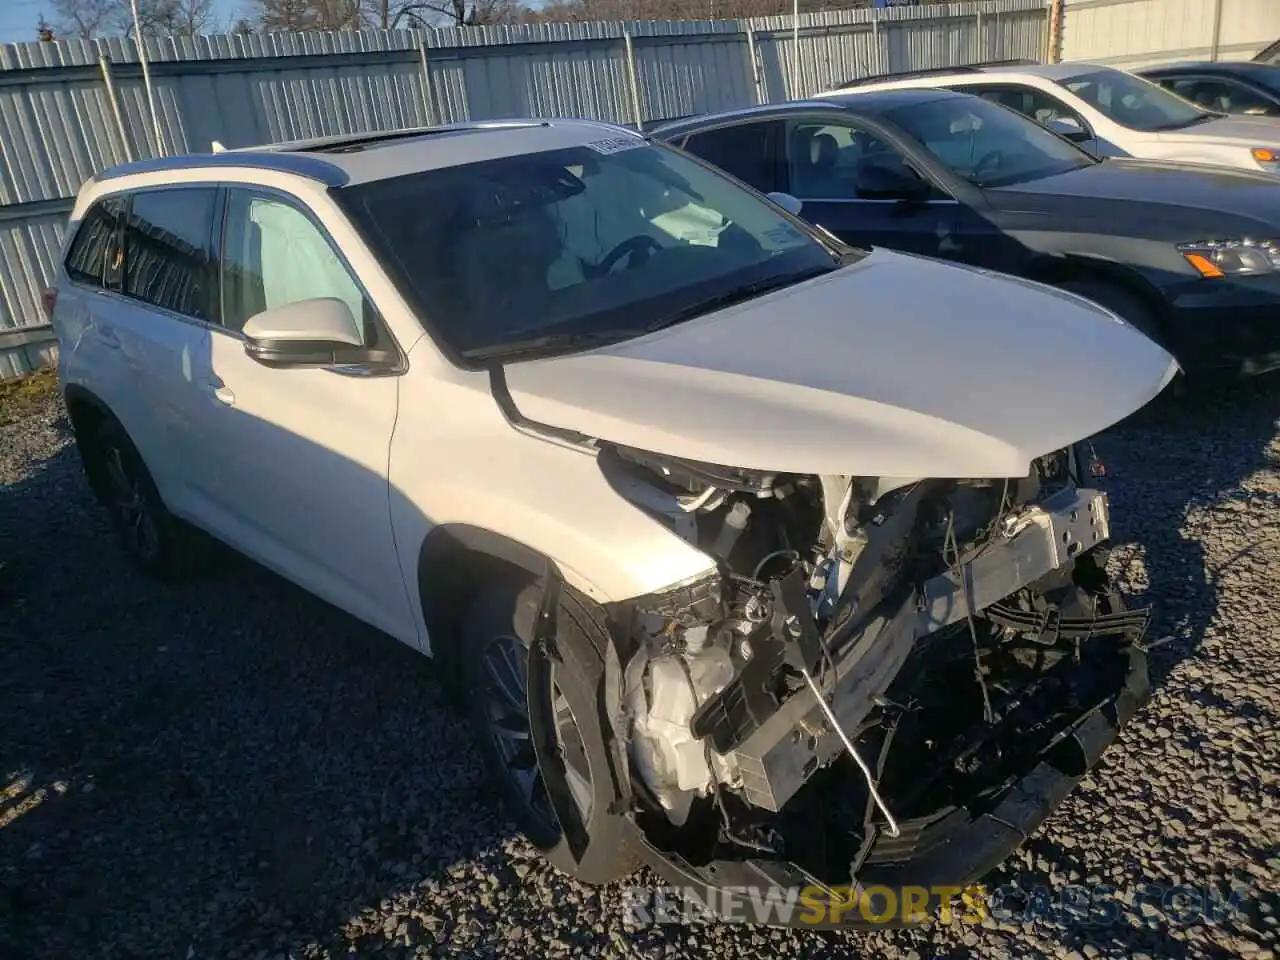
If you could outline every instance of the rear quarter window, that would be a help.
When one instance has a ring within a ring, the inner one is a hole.
[[[108,197],[94,204],[83,217],[70,244],[64,265],[68,276],[75,282],[114,289],[118,288],[123,264],[120,230],[125,204],[121,197]]]

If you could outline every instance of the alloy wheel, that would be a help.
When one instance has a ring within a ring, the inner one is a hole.
[[[142,476],[119,447],[110,445],[101,451],[107,488],[107,504],[115,519],[117,529],[126,549],[145,561],[153,560],[159,552],[160,540],[154,505]]]
[[[509,777],[534,816],[547,827],[558,831],[559,827],[538,763],[532,738],[529,714],[529,647],[515,636],[499,636],[491,642],[484,653],[485,703],[489,731]],[[591,815],[593,790],[586,750],[577,720],[557,681],[556,666],[552,663],[544,689],[534,692],[535,708],[547,709],[552,742],[544,745],[559,755],[564,765],[565,781],[580,816],[585,823]]]

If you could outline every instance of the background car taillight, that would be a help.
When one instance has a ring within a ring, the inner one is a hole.
[[[44,311],[48,319],[52,320],[57,301],[58,293],[56,286],[45,289],[42,293],[42,302]]]

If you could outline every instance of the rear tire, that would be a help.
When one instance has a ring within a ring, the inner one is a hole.
[[[76,442],[88,480],[97,500],[105,508],[119,544],[132,563],[150,576],[166,581],[180,579],[201,565],[209,551],[199,532],[169,513],[143,460],[122,426],[112,418],[105,417],[77,425]]]
[[[543,593],[541,586],[515,574],[505,574],[476,592],[467,616],[458,651],[461,685],[467,701],[467,717],[489,772],[517,826],[557,869],[586,884],[599,885],[623,878],[636,870],[637,862],[627,843],[628,823],[614,807],[617,798],[602,706],[604,666],[601,654],[609,640],[604,622],[595,606],[565,586],[556,613],[557,632],[550,651],[535,643],[535,628]],[[570,822],[562,825],[553,811],[552,792],[569,798]],[[544,755],[552,758],[550,770],[539,769],[533,737],[541,737]]]

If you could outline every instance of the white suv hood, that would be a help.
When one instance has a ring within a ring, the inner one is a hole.
[[[636,339],[574,355],[510,364],[505,373],[512,400],[523,417],[636,448],[721,465],[782,472],[897,477],[973,478],[1025,476],[1034,458],[1094,434],[1149,402],[1178,371],[1172,358],[1143,335],[1080,298],[1025,281],[880,249],[856,265]]]

